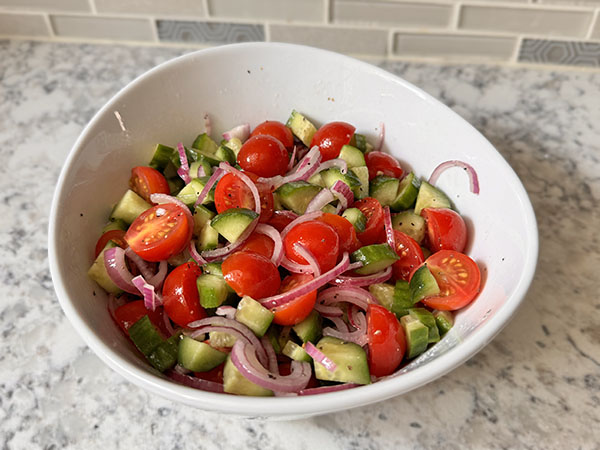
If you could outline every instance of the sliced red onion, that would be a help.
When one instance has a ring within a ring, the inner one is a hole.
[[[217,260],[222,259],[226,257],[233,252],[242,245],[243,245],[248,238],[256,228],[256,227],[259,222],[259,218],[258,217],[251,222],[241,235],[235,243],[231,243],[226,246],[212,250],[207,250],[202,252],[202,256],[206,261],[211,262]]]
[[[369,286],[378,283],[382,283],[390,279],[392,275],[392,266],[390,266],[382,271],[381,271],[371,275],[354,277],[341,275],[330,283],[342,287],[356,287]]]
[[[198,265],[203,265],[207,263],[207,262],[198,251],[196,247],[196,243],[195,240],[191,240],[189,246],[189,251],[191,256]]]
[[[291,374],[286,376],[276,374],[269,371],[257,360],[256,353],[256,349],[249,345],[243,341],[236,341],[231,352],[231,361],[240,372],[250,381],[266,389],[281,392],[297,392],[305,388],[310,380],[311,372],[310,364],[303,362],[293,361],[291,365]]]
[[[366,310],[369,303],[376,303],[374,297],[367,291],[361,288],[355,287],[345,287],[335,287],[329,288],[321,292],[318,297],[317,302],[325,305],[329,305],[340,302],[352,303],[364,310]]]
[[[158,271],[151,277],[147,279],[148,283],[154,286],[156,290],[160,290],[161,287],[167,275],[168,265],[166,260],[159,261]]]
[[[345,383],[341,384],[329,386],[323,386],[311,388],[304,389],[298,392],[299,396],[311,395],[322,394],[340,391],[355,388],[361,386],[353,383]]]
[[[359,329],[366,330],[367,326],[367,321],[365,313],[361,312],[355,305],[351,304],[348,311],[348,318],[350,323],[354,328]]]
[[[212,133],[212,122],[210,118],[209,114],[206,113],[204,116],[204,120],[205,132],[209,137]]]
[[[232,173],[242,180],[250,189],[254,198],[255,206],[254,210],[259,216],[261,213],[261,205],[260,196],[257,188],[255,184],[247,175],[231,166],[227,162],[223,162],[219,164],[219,168],[228,173]]]
[[[440,175],[446,170],[452,167],[460,167],[466,171],[469,177],[470,187],[471,192],[478,195],[480,190],[479,186],[479,182],[477,173],[473,167],[467,163],[459,160],[451,160],[442,163],[434,169],[429,179],[429,184],[435,185]]]
[[[321,163],[317,171],[320,172],[334,167],[339,168],[342,174],[346,174],[348,169],[347,162],[344,160],[340,158],[336,158]]]
[[[349,330],[348,326],[344,320],[340,317],[332,317],[328,319],[333,322],[337,330],[343,332],[348,332]]]
[[[154,275],[148,263],[144,260],[131,249],[131,247],[127,247],[125,250],[125,255],[135,264],[142,275],[147,279],[151,278]]]
[[[162,312],[163,320],[165,327],[169,334],[169,336],[173,336],[175,334],[175,330],[173,328],[171,321],[164,308],[162,308]]]
[[[174,370],[171,370],[165,373],[169,378],[185,386],[200,390],[219,393],[223,393],[224,389],[222,384],[207,380],[180,373]]]
[[[139,294],[138,290],[132,282],[133,276],[128,269],[125,262],[125,251],[119,247],[114,247],[104,251],[104,262],[107,273],[110,278],[116,286],[126,292],[133,294]]]
[[[332,194],[339,200],[339,204],[337,210],[338,213],[345,210],[353,203],[354,199],[354,195],[348,185],[341,180],[337,180],[331,188]]]
[[[206,174],[205,169],[203,165],[199,165],[198,168],[197,172],[197,176],[198,178],[208,176],[208,174]]]
[[[312,176],[318,169],[322,157],[318,146],[314,146],[297,165],[292,171],[285,176],[277,176],[269,178],[259,178],[258,181],[268,184],[273,189],[275,189],[286,183],[294,181],[306,180]]]
[[[274,247],[271,259],[275,266],[280,266],[281,258],[283,254],[283,244],[280,233],[275,228],[270,225],[259,223],[255,230],[258,233],[263,234],[270,238],[274,243]]]
[[[348,307],[347,312],[347,316],[349,325],[350,325],[356,329],[360,328],[359,327],[356,320],[356,313],[360,310],[357,306],[353,304],[349,304]]]
[[[215,311],[216,315],[225,317],[229,319],[234,319],[237,309],[231,306],[225,305],[223,306],[219,306]]]
[[[384,207],[384,226],[386,237],[387,242],[390,247],[396,252],[396,246],[394,232],[392,225],[391,215],[389,206]]]
[[[375,151],[380,151],[382,148],[385,136],[385,125],[382,121],[379,126],[379,132],[377,140],[375,145],[373,149]]]
[[[329,189],[323,188],[309,203],[307,207],[305,212],[308,213],[319,211],[326,205],[335,200],[335,197]]]
[[[298,216],[291,222],[282,230],[281,235],[282,241],[292,228],[296,227],[295,226],[308,221],[314,220],[322,216],[323,213],[320,211],[316,211],[314,212],[305,214]]]
[[[287,170],[288,170],[288,172],[292,170],[295,163],[296,156],[297,152],[297,146],[295,145],[294,144],[293,149],[290,158]]]
[[[180,141],[177,145],[177,148],[181,164],[181,166],[177,169],[177,173],[182,179],[186,184],[190,183],[191,179],[189,171],[189,166],[187,156],[183,145]]]
[[[303,258],[307,261],[309,267],[311,272],[315,277],[320,276],[321,272],[319,264],[314,255],[305,247],[300,243],[296,241],[293,246],[297,253]]]
[[[235,127],[230,130],[223,133],[223,139],[229,140],[235,138],[239,139],[243,142],[247,140],[250,135],[250,126],[248,123],[244,123]]]
[[[317,302],[314,306],[314,310],[326,318],[339,317],[343,316],[343,310],[339,306],[329,305],[324,305]]]
[[[153,203],[160,204],[171,203],[179,206],[184,212],[190,221],[190,223],[193,223],[193,218],[191,214],[190,209],[180,200],[170,195],[165,194],[155,193],[156,194],[151,194],[150,198]]]
[[[318,289],[323,286],[343,272],[346,271],[349,263],[349,257],[347,252],[345,252],[340,262],[331,270],[315,278],[307,283],[301,285],[284,293],[258,300],[262,305],[268,308],[274,308],[288,303],[300,296]]]
[[[155,292],[154,288],[151,284],[147,283],[142,275],[138,275],[132,279],[132,282],[143,296],[144,300],[144,306],[149,310],[153,311],[163,302],[160,302],[159,298]]]
[[[268,370],[274,374],[279,375],[279,370],[276,353],[275,352],[272,344],[268,336],[265,335],[261,338],[261,342],[266,353],[268,358]]]
[[[224,170],[217,168],[211,176],[200,193],[195,203],[195,207],[203,203],[205,199],[208,195],[213,186],[217,183],[222,176]]]
[[[362,347],[368,343],[368,336],[365,331],[366,330],[361,329],[351,332],[345,332],[339,331],[330,327],[323,328],[323,336],[329,336],[337,338],[347,342],[352,342]]]
[[[320,364],[328,370],[328,371],[333,372],[337,369],[337,365],[308,340],[304,346],[305,351],[312,357],[314,361]]]
[[[363,263],[359,261],[356,262],[352,263],[351,263],[348,268],[348,271],[353,271],[362,267],[363,265]]]

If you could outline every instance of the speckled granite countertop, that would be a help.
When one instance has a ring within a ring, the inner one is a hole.
[[[67,321],[55,297],[47,263],[47,227],[51,197],[63,161],[82,128],[107,99],[138,74],[167,59],[180,54],[181,50],[0,41],[0,244],[0,443],[3,449],[222,448],[290,449],[479,448],[600,448],[600,259],[598,231],[600,224],[600,72],[559,72],[479,66],[442,66],[402,63],[383,66],[421,87],[460,113],[486,135],[520,175],[531,197],[539,221],[540,255],[537,275],[522,308],[502,333],[472,360],[441,379],[404,396],[363,408],[295,422],[242,421],[206,413],[147,394],[111,371],[85,345]]]

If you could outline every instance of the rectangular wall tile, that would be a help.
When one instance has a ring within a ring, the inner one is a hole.
[[[529,34],[544,34],[556,36],[562,36],[585,37],[593,16],[593,12],[581,11],[572,11],[532,8],[520,8],[466,5],[462,7],[459,22],[459,28],[469,30],[487,31],[510,32]]]
[[[467,58],[477,60],[508,60],[512,56],[518,39],[512,38],[466,35],[444,34],[421,34],[399,33],[394,36],[394,53],[403,56],[433,57],[444,59]]]
[[[333,6],[332,18],[334,22],[343,23],[354,23],[377,24],[389,26],[438,28],[447,27],[450,22],[453,8],[451,4],[413,3],[405,3],[378,1],[334,1]]]
[[[22,14],[0,13],[0,36],[50,36],[50,32],[43,16],[36,14]]]
[[[46,12],[57,11],[87,12],[91,11],[90,5],[88,0],[0,0],[0,7],[8,7],[23,10],[33,10]]]
[[[366,55],[385,56],[387,49],[387,32],[383,30],[358,29],[320,27],[311,27],[276,25],[270,25],[270,35],[271,41],[287,42],[308,45],[331,50],[343,53],[359,55]]]
[[[109,13],[142,14],[159,15],[163,16],[176,15],[181,16],[186,15],[203,16],[205,13],[202,1],[198,0],[103,0],[94,0],[98,13]]]
[[[235,18],[265,20],[279,20],[292,22],[296,21],[307,22],[321,22],[325,21],[325,0],[263,0],[259,1],[237,0],[208,0],[208,7],[210,16],[220,18]]]
[[[600,5],[600,0],[537,0],[539,3],[557,5],[573,6],[592,7]]]
[[[600,43],[569,41],[562,41],[531,39],[524,39],[519,54],[519,61],[546,64],[552,64],[576,66],[596,67],[600,67]]]
[[[75,37],[93,39],[123,40],[140,41],[149,41],[153,40],[152,24],[149,20],[143,19],[121,18],[110,18],[94,16],[67,16],[55,15],[51,17],[51,22],[55,32],[58,36],[65,37]]]
[[[157,25],[159,38],[161,41],[180,42],[194,42],[212,44],[221,44],[245,42],[258,41],[264,41],[265,37],[264,32],[264,27],[261,25],[237,23],[204,22],[196,21],[184,21],[158,20]]]

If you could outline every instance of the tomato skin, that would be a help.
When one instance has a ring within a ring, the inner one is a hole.
[[[165,203],[148,209],[135,219],[127,231],[124,239],[134,252],[147,261],[158,262],[181,252],[189,244],[193,229],[193,222],[189,214],[182,210],[181,206],[170,203]]]
[[[145,166],[140,166],[132,168],[131,177],[129,182],[130,188],[148,202],[153,204],[150,199],[151,194],[157,193],[170,194],[170,189],[166,178],[157,170],[153,168]]]
[[[257,135],[247,140],[242,146],[237,158],[237,162],[243,170],[251,172],[261,177],[272,177],[276,175],[283,175],[286,173],[289,161],[289,156],[287,151],[282,143],[274,137],[267,135]]]
[[[365,231],[358,233],[358,238],[363,245],[369,245],[384,242],[385,240],[384,217],[383,209],[379,201],[373,198],[368,197],[354,203],[353,207],[358,208],[365,216],[367,220]]]
[[[291,223],[294,219],[287,211],[275,210],[268,224],[272,226],[280,232],[282,232],[285,227]]]
[[[334,228],[339,237],[340,255],[344,252],[352,253],[362,246],[358,238],[354,227],[345,217],[330,213],[325,213],[321,216],[317,220],[328,224]]]
[[[221,384],[223,383],[223,374],[225,362],[214,368],[208,371],[204,372],[194,372],[194,375],[198,378],[205,380],[210,381]]]
[[[369,181],[379,175],[385,175],[390,177],[399,178],[404,174],[403,170],[397,160],[392,155],[377,151],[366,153],[365,158],[369,173]]]
[[[275,244],[273,240],[269,237],[261,233],[254,232],[250,236],[246,241],[241,247],[238,251],[248,251],[257,253],[265,257],[270,259],[272,257]]]
[[[450,209],[444,208],[424,208],[421,212],[421,216],[426,220],[428,241],[429,248],[432,252],[436,252],[440,250],[453,250],[459,252],[463,252],[467,241],[467,228],[465,223],[461,216],[456,212]]]
[[[311,149],[315,145],[319,146],[322,157],[322,161],[330,160],[338,157],[341,149],[343,145],[348,145],[355,131],[355,127],[345,122],[336,121],[328,123],[319,128],[314,135],[310,145]]]
[[[159,309],[152,311],[146,308],[143,300],[135,300],[126,303],[116,309],[114,313],[115,319],[122,330],[126,332],[133,324],[142,318],[147,315],[152,323],[160,330],[162,330],[162,316]]]
[[[271,310],[274,314],[273,322],[280,325],[289,326],[297,324],[306,318],[311,312],[315,304],[317,297],[317,291],[314,290],[284,305]],[[296,287],[307,283],[314,279],[313,274],[291,274],[282,281],[280,289],[280,293],[287,292]]]
[[[216,209],[219,214],[229,209],[236,208],[244,208],[254,210],[255,206],[254,197],[249,187],[235,174],[229,173],[219,180],[215,189],[215,205]],[[259,193],[261,204],[261,212],[259,220],[262,224],[269,221],[273,213],[274,205],[273,193],[266,184],[257,182],[258,176],[249,172],[244,172],[255,184]]]
[[[201,269],[196,263],[189,262],[176,267],[166,278],[162,289],[164,306],[165,311],[171,320],[180,326],[185,327],[191,322],[207,317],[204,309],[200,304],[196,280],[202,273]]]
[[[275,138],[282,143],[284,147],[289,148],[293,146],[294,142],[293,135],[290,129],[282,123],[277,121],[268,120],[260,124],[255,127],[250,136],[251,137],[259,135],[268,135]]]
[[[307,264],[306,260],[298,254],[294,246],[295,243],[299,243],[312,254],[319,265],[321,273],[331,270],[336,265],[340,246],[339,242],[340,240],[338,235],[332,226],[323,222],[313,220],[298,224],[291,229],[286,235],[283,240],[284,250],[287,257],[294,262],[301,264]]]
[[[369,304],[367,311],[367,326],[369,355],[368,359],[370,374],[379,377],[390,375],[397,369],[401,362],[406,350],[406,340],[404,332],[400,324],[395,315],[382,306],[374,304]]]
[[[271,218],[274,212],[274,200],[273,191],[269,185],[264,183],[258,182],[259,176],[251,172],[244,172],[255,184],[259,193],[261,204],[261,211],[260,215],[259,222],[263,223],[267,223]],[[254,209],[254,200],[252,196],[252,208],[249,209]]]
[[[400,259],[393,264],[393,274],[395,279],[408,281],[413,271],[423,263],[424,257],[421,247],[415,240],[406,234],[398,230],[394,230],[394,236],[396,244],[396,252],[400,258]]]
[[[422,302],[429,307],[440,310],[456,310],[464,307],[473,301],[479,292],[481,283],[481,274],[479,268],[476,263],[468,256],[459,252],[448,250],[440,250],[429,257],[425,262],[431,271],[437,281],[441,291],[437,296],[427,297]]]
[[[121,230],[111,230],[102,234],[98,240],[95,249],[95,257],[96,259],[108,242],[112,240],[121,248],[127,248],[127,243],[124,238],[125,236],[125,231]]]
[[[271,260],[257,253],[244,251],[234,253],[225,259],[222,265],[222,270],[226,281],[234,290],[240,296],[248,295],[254,299],[260,299],[271,296],[277,293],[280,287],[281,281],[277,267],[273,264]]]

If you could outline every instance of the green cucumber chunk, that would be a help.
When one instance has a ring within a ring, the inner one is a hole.
[[[212,219],[210,225],[221,235],[231,243],[236,242],[246,229],[258,216],[258,215],[255,211],[244,208],[233,208],[225,211]]]
[[[360,167],[361,166],[366,166],[366,163],[363,152],[362,152],[357,148],[351,145],[344,145],[341,149],[338,157],[346,161],[348,168]]]
[[[107,272],[104,257],[105,250],[118,246],[114,241],[109,241],[100,253],[88,271],[88,276],[107,292],[116,295],[123,292],[111,279]]]
[[[406,339],[407,347],[406,358],[411,359],[425,352],[427,348],[429,336],[429,331],[428,327],[410,315],[406,315],[401,318],[400,323],[404,330]]]
[[[350,144],[353,145],[363,153],[367,152],[367,146],[368,144],[365,136],[361,134],[357,133],[356,132],[353,136],[353,142],[352,143],[352,139]]]
[[[187,336],[184,336],[179,344],[178,355],[178,361],[180,365],[189,370],[196,372],[205,372],[211,370],[224,362],[227,357],[227,353],[218,350],[203,342],[198,341]]]
[[[355,270],[356,273],[362,275],[370,275],[385,269],[390,266],[399,259],[399,258],[395,251],[387,244],[372,244],[374,245],[363,246],[351,254],[351,262],[362,262],[363,266]]]
[[[111,221],[112,220],[122,219],[125,223],[130,224],[142,213],[152,206],[132,190],[127,190],[126,192],[113,209],[110,216]]]
[[[346,174],[343,174],[340,169],[336,167],[331,168],[327,169],[320,172],[325,188],[331,188],[338,180],[344,182],[351,189],[353,189],[361,186],[361,181],[355,174],[352,170],[348,170]]]
[[[453,327],[454,323],[454,316],[452,312],[448,311],[439,311],[435,310],[433,313],[440,335],[443,336]]]
[[[223,279],[222,263],[218,262],[212,262],[210,263],[204,264],[202,267],[203,274],[209,274],[217,276]]]
[[[319,186],[311,184],[305,181],[295,181],[284,184],[275,191],[283,206],[299,215],[304,214],[308,205],[313,198],[323,189]]]
[[[392,210],[397,211],[408,209],[413,206],[416,200],[420,186],[420,180],[411,172],[400,181],[395,199],[390,204]]]
[[[102,232],[103,234],[109,231],[117,230],[126,231],[128,227],[127,223],[121,219],[115,219],[110,221],[103,227]]]
[[[192,179],[199,178],[198,173],[199,168],[202,167],[204,171],[205,176],[210,176],[212,173],[212,167],[204,157],[201,157],[196,161],[190,164],[190,176]]]
[[[406,210],[393,215],[392,218],[392,225],[393,229],[403,232],[412,238],[418,243],[422,243],[425,237],[426,229],[425,221],[423,217],[414,213],[412,210]]]
[[[383,175],[377,175],[370,183],[370,196],[378,200],[382,206],[390,206],[394,201],[397,195],[398,189],[400,182],[397,178],[390,177]]]
[[[172,160],[173,156],[177,153],[175,149],[171,147],[160,144],[157,144],[152,158],[149,164],[149,166],[157,170],[162,171],[165,169]]]
[[[322,187],[326,187],[320,172],[317,172],[311,176],[308,180],[309,183],[318,186]]]
[[[285,345],[282,351],[283,354],[294,360],[299,361],[311,362],[312,359],[301,346],[290,340]]]
[[[425,181],[422,181],[417,196],[414,210],[415,214],[420,214],[423,208],[452,208],[449,198],[440,190]]]
[[[316,345],[317,349],[336,364],[336,369],[332,372],[319,363],[315,361],[314,365],[315,371],[315,377],[320,380],[352,383],[361,384],[370,384],[371,381],[367,357],[364,349],[358,345],[353,343],[344,341],[330,336],[325,336]]]
[[[215,308],[223,304],[226,300],[229,294],[228,286],[225,280],[219,276],[208,274],[202,274],[197,278],[196,283],[199,295],[200,304],[204,308]]]
[[[228,333],[219,331],[210,331],[209,334],[209,338],[210,346],[216,348],[228,348],[233,347],[237,339],[236,337]]]
[[[231,150],[232,150],[236,158],[243,144],[241,140],[238,138],[234,137],[226,142],[225,146]]]
[[[147,357],[148,361],[158,370],[162,372],[175,366],[177,362],[179,339],[179,335],[174,335],[164,341],[153,350]]]
[[[193,207],[198,199],[207,182],[209,177],[202,177],[198,178],[194,178],[178,193],[177,198],[187,205],[189,207]],[[202,203],[204,205],[209,203],[214,202],[214,191],[215,190],[211,189],[208,194],[205,198]]]
[[[392,311],[394,300],[394,293],[395,289],[394,286],[387,283],[377,283],[369,286],[368,289],[370,293],[371,293],[380,304],[390,311]]]
[[[274,325],[272,325],[268,330],[266,334],[276,354],[281,354],[282,348],[279,342],[279,334],[278,327]]]
[[[193,234],[197,236],[199,235],[201,230],[214,218],[216,214],[212,211],[202,205],[195,206],[195,208],[193,216],[194,226],[193,230]]]
[[[178,194],[185,185],[185,184],[181,178],[177,176],[178,177],[169,178],[167,179],[167,183],[169,187],[170,195],[175,196]]]
[[[141,353],[148,357],[158,346],[164,342],[163,336],[161,334],[150,320],[147,314],[145,316],[138,320],[128,329],[128,333],[132,341]]]
[[[223,382],[224,392],[232,394],[252,396],[272,396],[273,392],[258,385],[250,381],[242,375],[232,362],[230,356],[228,356],[223,371]]]
[[[231,165],[235,165],[236,161],[236,153],[226,145],[220,145],[215,153],[215,157],[221,161],[223,161],[227,162]]]
[[[422,323],[427,327],[429,331],[428,338],[428,343],[434,343],[440,341],[440,336],[438,328],[436,324],[435,318],[431,312],[424,308],[410,308],[409,311],[409,315],[415,319],[419,320]]]
[[[365,166],[361,166],[359,167],[355,167],[349,170],[358,178],[361,184],[357,187],[353,188],[352,190],[356,199],[361,199],[365,198],[369,196],[369,177],[368,168]]]
[[[394,296],[393,303],[392,312],[394,312],[398,318],[408,314],[408,309],[412,307],[413,305],[409,282],[404,280],[397,280],[394,289]]]
[[[259,337],[263,336],[269,327],[274,318],[274,314],[255,300],[248,296],[244,296],[239,303],[235,315],[235,319],[249,328]]]
[[[437,295],[440,291],[437,281],[425,263],[414,273],[409,283],[410,294],[412,303],[414,304],[427,297]]]
[[[209,250],[217,248],[219,241],[219,235],[218,231],[213,228],[210,224],[207,224],[201,231],[198,237],[198,240],[196,244],[199,251]]]
[[[203,134],[198,135],[192,144],[192,148],[205,152],[209,154],[214,154],[218,147],[214,140],[213,140],[205,133],[201,133]]]
[[[292,329],[295,333],[304,343],[309,341],[315,343],[321,335],[322,329],[322,319],[319,313],[313,310],[305,319],[292,327]]]
[[[292,132],[297,138],[301,140],[306,147],[310,147],[311,142],[313,137],[317,130],[314,124],[311,122],[304,116],[295,110],[292,110],[290,117],[287,121],[286,126],[290,128]]]
[[[346,218],[353,225],[357,233],[363,232],[365,229],[367,220],[364,214],[357,208],[348,208],[343,212],[342,217]]]

